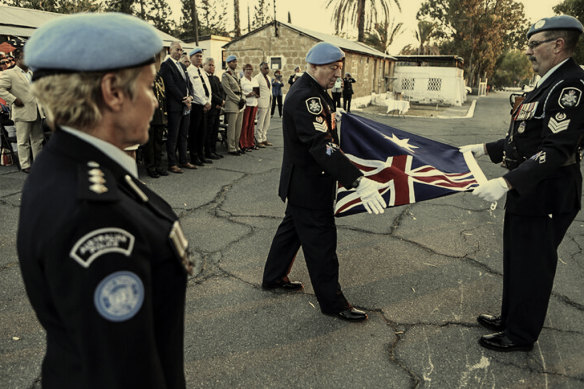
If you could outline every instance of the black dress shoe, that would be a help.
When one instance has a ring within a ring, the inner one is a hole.
[[[22,169],[22,173],[23,172],[27,174],[29,174],[31,169],[32,168],[26,168]]]
[[[230,151],[229,154],[231,155],[238,156],[242,155],[237,151]]]
[[[167,171],[165,169],[161,168],[157,169],[156,170],[160,177],[161,176],[167,176],[169,175]]]
[[[224,156],[220,154],[216,153],[212,154],[217,158],[220,159],[224,158]]]
[[[502,322],[500,317],[487,314],[480,314],[477,318],[477,322],[485,328],[498,332],[504,331],[505,327]]]
[[[220,159],[218,158],[221,158],[216,155],[212,154],[209,154],[205,156],[206,159],[215,160]]]
[[[208,164],[212,164],[213,163],[212,160],[203,158],[201,158],[201,162]]]
[[[199,166],[204,166],[204,164],[202,160],[198,158],[196,158],[196,160],[195,158],[193,162],[192,160],[192,164]]]
[[[368,315],[363,311],[357,309],[353,307],[344,310],[335,314],[331,314],[343,320],[352,321],[362,321],[367,319]]]
[[[147,169],[147,173],[150,177],[155,178],[159,178],[160,176],[160,175],[157,170],[153,169]]]
[[[272,290],[279,289],[284,291],[289,292],[299,291],[303,289],[303,285],[301,282],[297,281],[286,281],[288,282],[283,282],[276,284],[262,284],[262,288],[265,290]]]
[[[493,350],[498,351],[504,352],[521,351],[531,351],[533,348],[533,344],[519,344],[515,343],[504,334],[504,332],[500,332],[496,333],[482,336],[479,340],[479,344],[483,347]]]

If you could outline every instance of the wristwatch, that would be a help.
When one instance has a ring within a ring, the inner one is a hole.
[[[359,186],[360,182],[363,178],[363,176],[359,176],[352,184],[350,189],[355,189]]]

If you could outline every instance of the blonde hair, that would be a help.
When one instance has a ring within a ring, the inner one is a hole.
[[[114,73],[114,86],[119,87],[133,100],[136,80],[142,70],[142,67],[134,67],[111,72],[86,72],[46,76],[34,82],[31,89],[33,94],[38,100],[45,111],[49,125],[53,130],[60,125],[70,126],[82,131],[94,128],[102,120],[102,111],[105,107],[101,91],[101,82],[104,76],[109,73]]]

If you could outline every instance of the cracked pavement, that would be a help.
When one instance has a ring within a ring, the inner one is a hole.
[[[282,149],[281,120],[273,117],[269,136],[275,146],[236,157],[229,156],[197,170],[155,179],[142,178],[175,208],[194,253],[197,274],[190,278],[187,293],[185,340],[185,368],[188,388],[275,387],[341,388],[350,387],[385,388],[579,388],[584,387],[584,302],[583,274],[584,215],[579,214],[559,249],[560,258],[548,315],[539,341],[531,353],[498,353],[478,347],[477,338],[489,332],[476,324],[476,316],[483,312],[498,313],[502,286],[502,262],[501,257],[503,202],[493,211],[488,204],[466,193],[386,210],[382,216],[361,214],[337,219],[340,281],[348,301],[369,313],[369,321],[353,324],[320,314],[301,252],[289,276],[304,283],[304,292],[287,294],[262,291],[260,284],[265,259],[285,206],[277,196]],[[19,271],[15,245],[20,192],[25,176],[13,167],[0,167],[0,213],[3,227],[0,233],[0,378],[1,388],[39,388],[40,365],[45,347],[44,334],[26,298]],[[473,119],[404,118],[368,115],[372,119],[449,144],[458,145],[494,140],[505,134],[509,117],[508,94],[502,92],[479,98]],[[488,178],[499,176],[503,170],[485,157],[478,160]]]

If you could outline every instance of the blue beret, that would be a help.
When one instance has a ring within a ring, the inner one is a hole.
[[[307,54],[306,58],[306,62],[311,64],[318,65],[322,65],[331,63],[336,62],[342,60],[345,56],[344,52],[338,47],[326,42],[319,42],[310,49]]]
[[[233,62],[231,61],[237,60],[237,57],[235,55],[231,55],[226,58],[226,63]]]
[[[189,52],[189,57],[190,57],[198,53],[202,53],[203,50],[201,48],[197,47],[196,47]]]
[[[34,70],[40,70],[47,73],[54,74],[71,72],[104,71],[132,67],[152,62],[156,54],[162,50],[162,42],[156,30],[147,23],[133,16],[119,13],[108,13],[94,14],[85,13],[60,17],[45,24],[35,31],[24,46],[25,62]]]
[[[543,31],[552,30],[574,30],[579,31],[581,34],[584,30],[581,22],[577,19],[571,16],[567,15],[559,15],[555,16],[541,19],[532,25],[528,31],[527,36],[528,40],[533,34]]]

